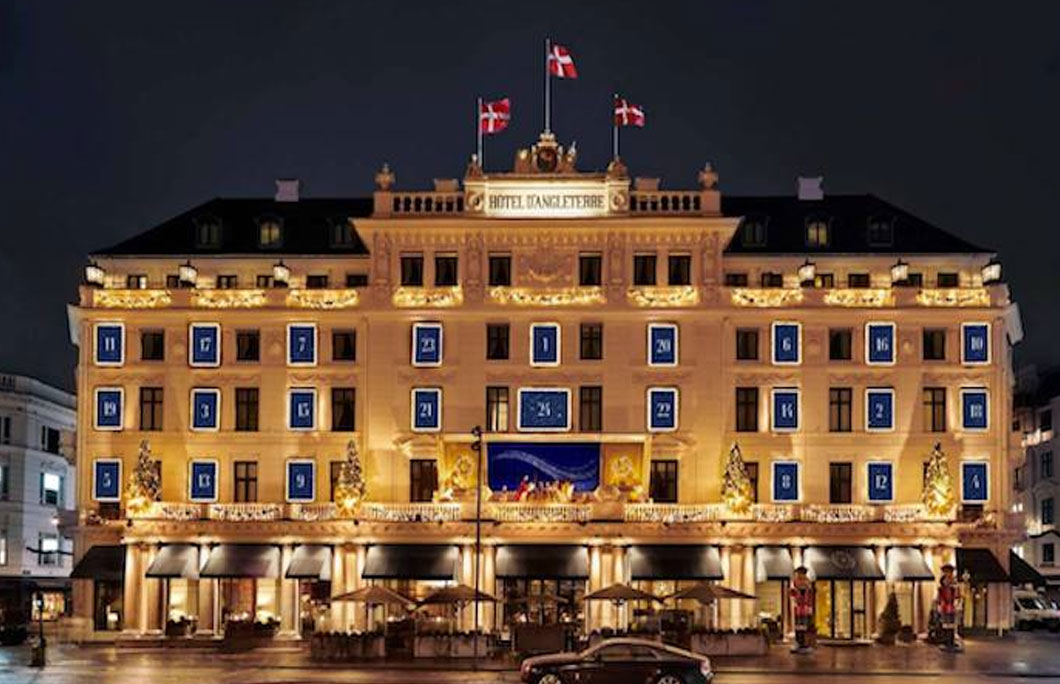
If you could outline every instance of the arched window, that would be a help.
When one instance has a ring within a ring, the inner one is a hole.
[[[870,246],[885,247],[893,246],[894,238],[894,222],[893,217],[885,215],[875,215],[868,218],[867,229],[867,241]]]
[[[805,223],[806,231],[806,245],[809,247],[827,247],[830,243],[830,231],[831,221],[829,217],[818,214],[808,216]]]
[[[282,243],[282,220],[274,216],[267,216],[260,219],[258,223],[259,227],[259,246],[264,248],[279,247]]]

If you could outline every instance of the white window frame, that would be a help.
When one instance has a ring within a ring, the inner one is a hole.
[[[189,430],[195,432],[219,432],[220,426],[222,411],[221,405],[222,399],[220,388],[206,388],[196,387],[191,389],[190,400],[189,425]],[[215,424],[211,427],[196,427],[196,409],[197,405],[196,396],[200,394],[212,394],[216,397],[215,420]]]
[[[413,387],[410,392],[410,428],[412,432],[429,433],[440,432],[443,424],[443,392],[441,387],[432,386],[428,387]],[[434,393],[437,397],[437,412],[436,425],[432,427],[421,427],[417,426],[416,414],[417,404],[417,392],[427,392]]]
[[[770,389],[769,413],[770,425],[770,431],[776,433],[793,433],[798,432],[801,428],[801,418],[802,414],[801,399],[801,389],[797,387],[776,387]],[[796,424],[795,428],[779,427],[776,424],[776,393],[795,393],[796,405]]]
[[[216,322],[194,322],[189,324],[188,333],[188,363],[190,367],[199,368],[215,368],[221,366],[222,352],[222,345],[221,324]],[[196,329],[212,329],[216,332],[216,362],[194,362],[194,341]]]
[[[285,344],[286,356],[286,365],[289,367],[314,367],[318,365],[319,355],[319,332],[317,323],[313,322],[291,322],[286,325],[286,340]],[[311,361],[296,361],[292,360],[292,331],[296,328],[308,328],[312,330],[312,337],[313,357]]]
[[[648,365],[652,367],[675,367],[680,364],[679,327],[677,323],[658,322],[648,323],[647,332],[647,357]],[[653,333],[656,330],[672,330],[674,343],[673,354],[674,362],[657,362],[653,361],[653,350],[654,346]]]
[[[301,432],[312,432],[317,430],[319,415],[319,396],[316,387],[292,387],[287,389],[286,404],[286,428],[288,431]],[[313,409],[312,424],[310,427],[297,427],[293,426],[292,421],[293,417],[291,412],[294,393],[310,393],[312,396],[312,405]]]
[[[770,360],[772,365],[781,366],[797,366],[802,364],[802,348],[803,334],[802,323],[798,321],[781,320],[779,321],[772,321],[770,325]],[[776,330],[778,326],[790,326],[796,326],[797,334],[796,333],[797,357],[795,361],[779,361],[777,357],[777,344]]]

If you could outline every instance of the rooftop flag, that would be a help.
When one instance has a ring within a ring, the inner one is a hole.
[[[632,126],[643,127],[645,123],[645,114],[642,107],[631,103],[627,100],[616,96],[614,99],[614,126]]]
[[[484,134],[494,134],[499,133],[506,129],[509,123],[511,110],[509,97],[495,101],[479,101],[479,122],[480,132]]]
[[[559,78],[568,78],[573,79],[578,77],[577,71],[571,53],[565,46],[559,45],[551,45],[548,54],[547,64],[549,74]]]

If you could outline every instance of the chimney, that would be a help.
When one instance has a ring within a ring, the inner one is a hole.
[[[822,175],[815,177],[798,177],[798,200],[822,200],[824,196],[822,185],[823,181]]]
[[[276,202],[295,202],[299,201],[300,180],[296,179],[277,179],[275,182],[276,186],[276,190],[274,198]]]

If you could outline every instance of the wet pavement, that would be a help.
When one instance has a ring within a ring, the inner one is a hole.
[[[330,682],[397,684],[429,682],[433,684],[518,681],[517,662],[501,660],[485,664],[490,670],[470,671],[470,663],[422,662],[380,663],[368,666],[311,662],[301,648],[279,648],[240,653],[222,653],[212,649],[169,648],[119,649],[111,647],[62,645],[49,648],[49,664],[44,670],[29,668],[29,648],[0,648],[0,684],[310,684]],[[896,646],[822,646],[811,656],[790,655],[786,646],[776,646],[766,656],[714,659],[719,684],[793,684],[797,682],[870,682],[877,684],[932,681],[950,684],[973,682],[1060,681],[1060,635],[1041,633],[1011,635],[1002,639],[967,640],[965,652],[953,655],[923,644]]]

